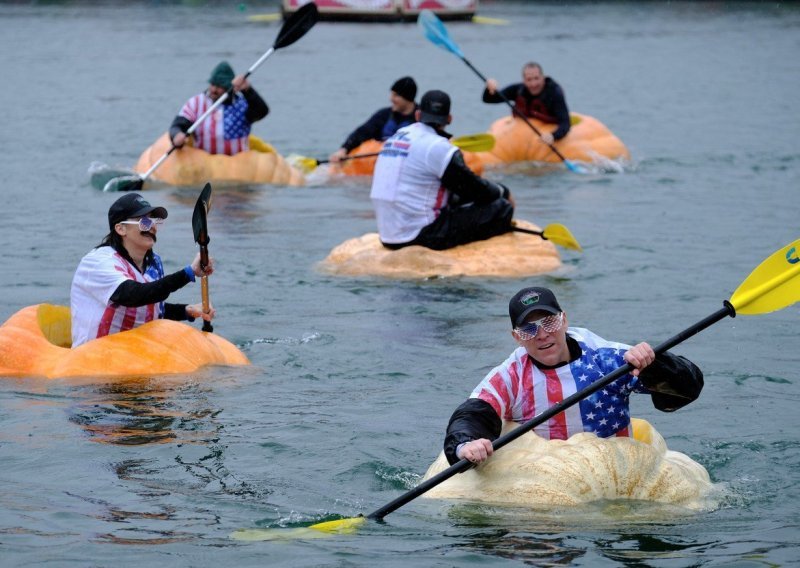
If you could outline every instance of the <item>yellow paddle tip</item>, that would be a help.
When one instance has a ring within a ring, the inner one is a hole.
[[[504,19],[487,17],[476,15],[472,17],[472,23],[480,24],[495,25],[508,25],[510,22]]]
[[[266,22],[279,21],[282,17],[280,13],[269,13],[265,14],[257,14],[251,15],[247,17],[248,21],[257,22]]]
[[[266,528],[240,529],[230,534],[230,539],[242,541],[270,541],[305,540],[323,538],[338,534],[354,534],[359,527],[366,523],[366,517],[355,517],[322,522],[307,527],[291,528]]]
[[[328,521],[312,525],[308,528],[327,533],[350,534],[354,533],[359,527],[366,523],[366,517],[355,517]]]

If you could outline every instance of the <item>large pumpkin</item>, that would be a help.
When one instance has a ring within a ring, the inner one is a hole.
[[[182,323],[168,320],[155,320],[134,329],[90,341],[74,349],[70,349],[71,341],[70,311],[68,307],[42,304],[24,308],[9,318],[0,328],[0,377],[22,377],[31,376],[48,378],[89,377],[105,378],[114,377],[142,377],[193,372],[206,365],[249,365],[248,359],[235,345],[214,333],[206,333]]]

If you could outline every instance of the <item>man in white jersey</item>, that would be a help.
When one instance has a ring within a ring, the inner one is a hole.
[[[443,91],[433,90],[425,93],[416,112],[417,122],[400,129],[386,141],[376,163],[371,192],[381,242],[388,248],[396,249],[411,245],[418,245],[437,250],[442,250],[505,233],[511,230],[514,202],[508,189],[478,176],[466,166],[461,151],[449,142],[450,135],[443,128],[452,121],[449,96]]]
[[[193,262],[177,272],[165,276],[161,259],[152,249],[157,239],[157,228],[168,216],[167,210],[162,207],[154,207],[137,193],[128,193],[113,203],[108,212],[109,233],[97,247],[83,257],[73,278],[71,290],[72,348],[76,347],[90,340],[134,328],[154,319],[193,320],[198,316],[210,321],[216,312],[212,309],[203,314],[202,304],[187,305],[164,303],[169,294],[194,281],[196,276],[210,275],[213,271],[213,261],[203,270],[200,265],[200,254],[196,256]]]
[[[267,116],[269,109],[266,103],[250,84],[242,75],[234,77],[233,69],[227,62],[223,61],[215,67],[210,77],[208,89],[188,100],[173,121],[169,133],[174,147],[181,148],[186,142],[188,128],[227,91],[232,91],[227,100],[204,120],[194,131],[194,147],[213,154],[234,155],[249,149],[249,135],[253,123]]]
[[[499,437],[503,421],[526,422],[625,364],[630,363],[634,370],[533,429],[535,433],[547,439],[566,439],[579,432],[594,432],[598,437],[632,436],[629,409],[629,395],[633,392],[650,394],[655,408],[667,412],[677,410],[698,398],[703,386],[703,373],[688,359],[666,352],[656,356],[650,345],[644,342],[633,346],[605,340],[587,329],[568,326],[567,318],[551,289],[529,286],[521,290],[510,300],[509,309],[513,336],[520,346],[501,365],[490,371],[465,402],[455,410],[449,422],[444,443],[444,451],[451,465],[464,458],[478,465],[492,455],[492,441]]]

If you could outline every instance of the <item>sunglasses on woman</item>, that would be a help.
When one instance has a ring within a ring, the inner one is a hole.
[[[563,311],[558,314],[551,315],[532,322],[528,322],[514,329],[520,340],[525,341],[532,339],[536,336],[540,328],[549,333],[552,333],[560,330],[563,324]]]
[[[147,216],[143,216],[138,220],[121,221],[120,224],[138,225],[140,231],[144,232],[148,232],[155,226],[160,225],[164,223],[164,219],[158,218],[152,218]]]

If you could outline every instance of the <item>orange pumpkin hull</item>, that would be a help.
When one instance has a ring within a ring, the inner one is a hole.
[[[495,136],[495,146],[491,151],[480,154],[480,158],[487,167],[526,161],[559,163],[561,159],[555,154],[523,120],[509,116],[496,120],[489,129],[489,133]],[[630,153],[621,140],[599,121],[591,116],[572,113],[573,125],[566,137],[554,143],[554,147],[568,160],[593,162],[598,156],[613,160],[630,158]],[[541,132],[553,132],[557,126],[530,119],[531,123]]]
[[[42,377],[50,379],[80,377],[109,378],[136,377],[150,377],[159,375],[191,373],[207,365],[249,365],[249,360],[236,346],[218,335],[203,332],[182,323],[168,320],[155,320],[132,330],[93,340],[73,349],[69,349],[69,311],[67,307],[42,304],[24,308],[9,318],[0,328],[0,377]]]

